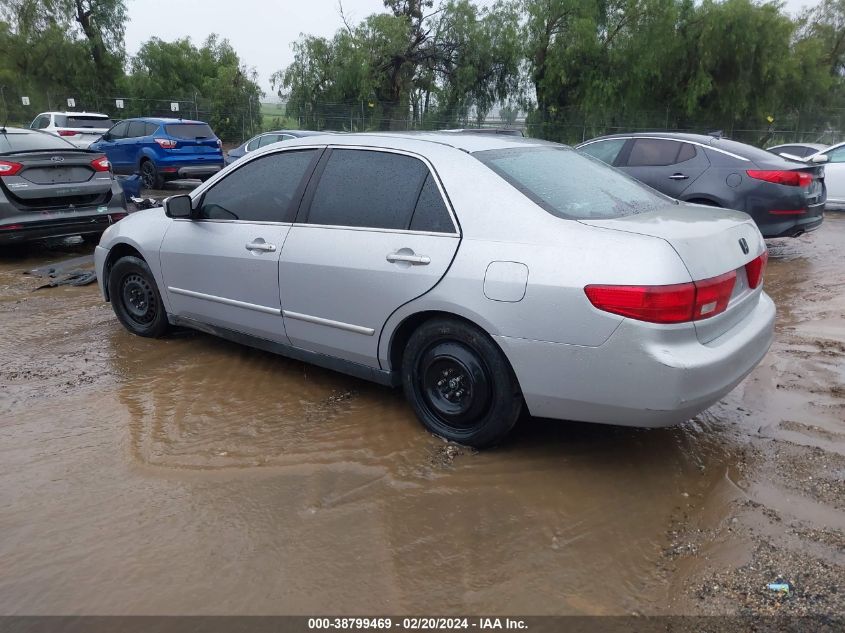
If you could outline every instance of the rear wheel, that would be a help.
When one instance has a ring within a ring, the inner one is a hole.
[[[500,442],[511,430],[519,417],[523,403],[518,384],[509,363],[501,351],[486,333],[471,325],[455,319],[436,319],[425,323],[416,330],[409,340],[403,355],[402,372],[403,387],[407,398],[417,415],[429,431],[448,440],[480,448]]]
[[[164,180],[156,166],[151,160],[146,159],[141,162],[141,177],[145,188],[150,189],[161,189],[164,184]]]
[[[116,315],[125,328],[134,334],[146,337],[159,337],[167,332],[169,325],[161,297],[150,268],[144,260],[133,256],[127,256],[118,260],[112,267],[107,280],[111,304]]]

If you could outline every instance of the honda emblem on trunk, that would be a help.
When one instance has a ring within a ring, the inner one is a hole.
[[[65,159],[61,156],[52,156],[51,159],[51,161],[56,162],[63,162],[64,160]]]
[[[739,240],[739,244],[744,254],[748,254],[749,252],[749,247],[745,238],[740,238]]]

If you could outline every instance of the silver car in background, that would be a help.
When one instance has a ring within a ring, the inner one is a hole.
[[[506,136],[439,134],[364,134],[302,138],[253,152],[189,194],[168,199],[163,208],[138,212],[106,231],[94,255],[102,292],[125,327],[139,336],[161,337],[173,325],[185,326],[387,385],[402,386],[413,409],[429,431],[451,440],[481,447],[498,442],[510,431],[524,410],[535,416],[652,428],[682,422],[718,401],[756,367],[772,341],[775,307],[761,287],[767,248],[753,221],[743,213],[684,205],[663,196],[597,161],[558,144]]]

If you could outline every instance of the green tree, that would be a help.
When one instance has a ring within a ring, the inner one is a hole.
[[[131,62],[131,69],[126,81],[128,96],[143,104],[144,114],[167,114],[171,100],[195,103],[197,114],[205,117],[222,139],[239,139],[250,135],[260,128],[261,121],[260,104],[261,91],[258,85],[255,71],[244,66],[228,41],[212,33],[198,49],[188,38],[168,42],[153,38],[144,43]]]

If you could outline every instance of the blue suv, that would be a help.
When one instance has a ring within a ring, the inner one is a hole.
[[[221,169],[224,165],[221,142],[205,122],[181,119],[144,117],[123,120],[115,125],[97,141],[92,144],[88,149],[106,154],[116,174],[140,173],[145,187],[150,188],[161,188],[165,181],[182,178],[198,178],[204,181]]]

